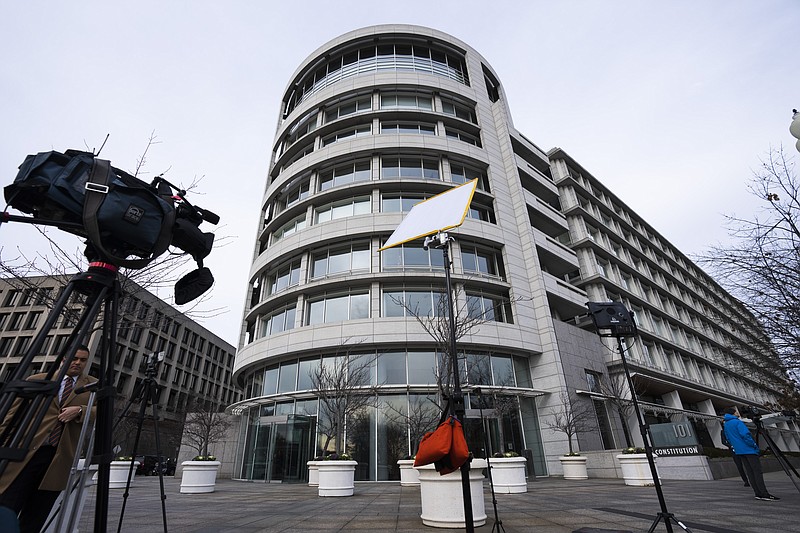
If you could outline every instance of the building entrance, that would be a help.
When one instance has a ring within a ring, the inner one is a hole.
[[[308,480],[306,464],[311,458],[311,447],[315,430],[315,420],[311,417],[300,415],[279,415],[277,416],[262,416],[252,421],[248,429],[246,450],[242,465],[241,478],[255,481],[276,482],[300,482]]]

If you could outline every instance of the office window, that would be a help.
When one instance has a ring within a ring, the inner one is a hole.
[[[479,137],[475,135],[454,128],[449,127],[445,128],[445,137],[456,139],[463,142],[473,145],[477,147],[481,147],[481,143]]]
[[[322,139],[322,145],[323,147],[340,141],[365,136],[371,135],[371,124],[366,124],[340,130],[332,134],[327,136]]]
[[[426,95],[409,93],[381,93],[380,102],[381,109],[416,109],[428,111],[432,111],[432,99],[430,95]]]
[[[355,243],[349,245],[334,247],[314,253],[311,275],[312,279],[318,279],[328,276],[358,271],[370,271],[371,259],[369,251],[369,243]]]
[[[367,291],[341,295],[327,295],[321,298],[313,299],[309,301],[307,323],[309,325],[328,323],[365,318],[369,318],[369,293]]]
[[[383,271],[396,270],[438,270],[444,268],[444,263],[442,250],[431,247],[425,249],[421,243],[407,243],[387,249],[381,252],[381,266]]]
[[[496,223],[495,215],[492,208],[478,204],[474,202],[471,204],[467,214],[467,218],[483,221],[485,222]]]
[[[328,109],[325,115],[326,122],[330,122],[346,116],[371,110],[371,96],[365,96],[355,99],[346,101]]]
[[[371,178],[370,161],[357,161],[335,167],[321,172],[319,178],[319,190],[324,191],[331,188],[356,182],[369,181]]]
[[[437,160],[420,157],[383,157],[381,164],[381,177],[385,179],[388,178],[409,178],[432,179],[440,179],[439,165]]]
[[[435,135],[436,131],[436,124],[428,123],[396,122],[393,121],[389,122],[381,121],[381,134],[410,134]]]
[[[455,183],[462,184],[478,178],[477,189],[489,192],[488,181],[486,172],[475,167],[470,166],[450,160],[451,181]]]
[[[602,376],[598,373],[590,370],[586,370],[585,372],[587,384],[587,390],[591,392],[600,393],[602,392]]]
[[[468,121],[477,125],[477,119],[474,106],[470,104],[461,103],[454,100],[442,97],[442,111],[444,114],[456,117],[460,119]]]
[[[444,307],[441,299],[445,297],[443,293],[429,289],[415,289],[389,288],[383,290],[382,307],[381,317],[409,317],[413,316],[422,317],[431,317],[438,316],[443,311]]]
[[[461,248],[462,263],[464,272],[491,277],[504,277],[504,272],[502,258],[500,252],[472,245],[464,244]]]
[[[306,224],[305,215],[296,218],[285,224],[273,233],[273,242],[277,242],[285,237],[293,234],[305,228]]]
[[[381,212],[409,212],[413,206],[428,198],[430,195],[409,193],[387,193],[382,195],[381,200]]]
[[[468,315],[472,318],[481,320],[513,323],[511,315],[510,303],[505,299],[497,295],[485,294],[481,292],[472,292],[468,291],[466,295],[467,299],[467,307]]]
[[[368,196],[361,196],[342,200],[319,207],[315,211],[315,223],[320,223],[347,217],[364,214],[369,214],[371,211],[371,198]]]
[[[296,305],[293,305],[261,318],[261,337],[267,336],[293,329],[295,325]]]
[[[274,294],[292,286],[298,285],[300,281],[300,259],[297,259],[287,264],[282,265],[269,273],[267,277],[268,295]]]

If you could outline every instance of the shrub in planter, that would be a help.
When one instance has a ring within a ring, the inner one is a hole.
[[[526,469],[527,460],[515,452],[510,451],[495,453],[488,461],[490,469],[492,485],[496,493],[522,493],[527,492]]]
[[[350,455],[346,453],[333,453],[324,457],[322,461],[317,462],[319,479],[318,492],[319,496],[352,496],[354,491],[354,482],[355,468],[358,463],[352,459]]]

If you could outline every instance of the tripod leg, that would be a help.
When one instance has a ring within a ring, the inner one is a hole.
[[[139,443],[144,420],[148,397],[146,395],[142,398],[137,420],[137,429],[133,448],[131,453],[132,455],[124,494],[123,495],[123,501],[119,519],[117,533],[121,531],[122,524],[124,517],[131,482],[135,465],[135,459]]]
[[[166,507],[165,502],[166,498],[161,461],[162,457],[160,441],[160,435],[158,423],[157,387],[154,383],[150,387],[149,385],[153,417],[153,422],[155,435],[156,453],[159,461],[158,470],[158,477],[159,477],[162,514],[164,533],[167,533],[167,524]]]

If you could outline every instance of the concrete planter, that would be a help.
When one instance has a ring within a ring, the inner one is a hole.
[[[525,457],[505,457],[501,458],[489,458],[488,462],[491,470],[491,477],[495,493],[523,493],[527,492],[526,472],[526,464],[527,462]]]
[[[218,461],[185,461],[181,463],[183,470],[180,489],[180,493],[193,494],[214,492],[216,479],[221,463]]]
[[[420,482],[419,473],[413,466],[415,460],[411,459],[407,460],[402,459],[397,461],[397,463],[400,469],[400,482],[401,486],[419,486]]]
[[[639,453],[637,454],[621,454],[616,456],[621,466],[624,481],[626,485],[635,486],[653,486],[654,482],[647,458],[646,453]]]
[[[350,460],[324,460],[317,462],[318,470],[318,495],[322,497],[337,497],[352,496],[354,492],[354,482],[355,468],[358,462]]]
[[[109,489],[126,488],[128,476],[131,468],[131,461],[113,461],[110,463],[109,476]],[[133,461],[133,470],[131,473],[131,486],[134,482],[137,468],[140,463],[137,461]]]
[[[424,525],[433,527],[458,529],[466,527],[464,511],[461,477],[460,470],[441,477],[432,464],[416,468],[419,472],[422,509],[421,516]],[[487,466],[485,459],[472,459],[469,476],[474,526],[483,526],[486,522],[486,517],[483,488],[483,471]]]
[[[562,465],[564,475],[564,479],[579,480],[588,479],[588,476],[586,464],[587,458],[583,456],[561,456],[559,459]]]
[[[319,486],[319,471],[318,467],[319,461],[307,461],[308,471],[308,486]]]

